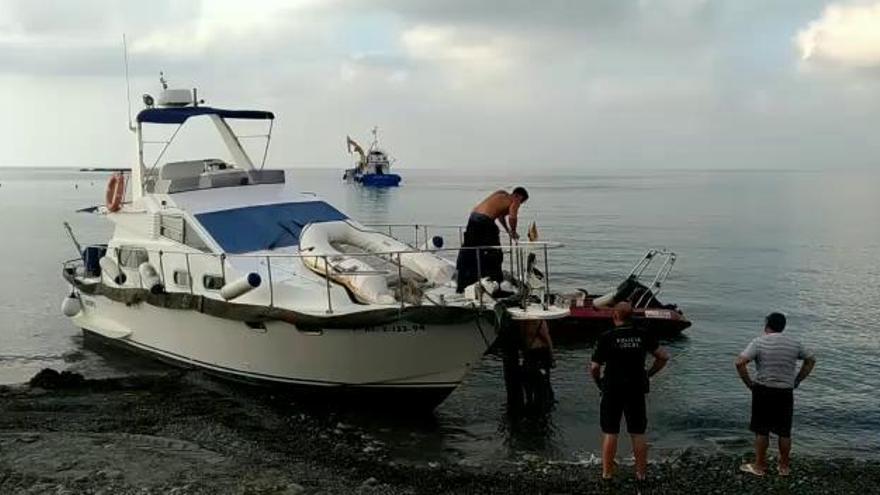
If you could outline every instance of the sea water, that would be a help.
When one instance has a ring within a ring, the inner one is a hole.
[[[565,246],[551,253],[550,283],[559,288],[585,288],[594,293],[611,290],[648,248],[672,248],[680,257],[660,299],[680,306],[694,323],[681,338],[666,343],[675,359],[654,379],[649,397],[649,439],[659,452],[691,447],[738,451],[748,449],[749,393],[740,382],[733,365],[734,358],[762,329],[763,317],[772,310],[785,312],[790,322],[786,332],[808,345],[818,358],[815,372],[795,394],[795,443],[797,452],[877,457],[880,453],[880,356],[880,193],[880,174],[872,172],[722,171],[639,171],[536,175],[460,173],[435,170],[401,170],[405,180],[400,188],[377,190],[342,184],[341,170],[289,170],[288,180],[296,190],[314,192],[364,223],[464,224],[470,208],[493,190],[523,185],[532,197],[521,210],[520,231],[536,220],[542,239],[562,242]],[[144,364],[83,349],[78,330],[60,314],[60,302],[69,289],[60,277],[61,262],[78,256],[61,223],[67,220],[84,242],[104,240],[110,235],[109,222],[76,209],[102,203],[107,175],[66,170],[0,169],[0,383],[21,383],[42,367],[71,368],[91,376],[138,371]],[[558,403],[546,417],[511,418],[505,412],[500,360],[488,355],[462,386],[427,419],[350,418],[388,443],[399,457],[412,459],[446,457],[467,462],[501,461],[532,456],[572,462],[589,461],[598,449],[598,394],[587,373],[592,348],[586,344],[558,348],[552,379]]]

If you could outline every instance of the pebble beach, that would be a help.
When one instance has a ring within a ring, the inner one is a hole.
[[[404,494],[609,493],[874,493],[880,485],[880,462],[845,458],[823,459],[795,453],[792,476],[783,478],[771,472],[761,479],[738,472],[741,456],[712,454],[688,450],[651,464],[647,482],[637,484],[625,459],[615,481],[602,481],[598,464],[550,462],[534,455],[515,462],[486,465],[443,462],[407,462],[393,458],[387,446],[368,433],[340,421],[333,412],[304,412],[286,399],[268,394],[223,394],[197,373],[177,372],[94,380],[74,374],[43,373],[25,385],[0,387],[0,494],[197,494],[220,493],[249,494],[337,494],[360,493]]]

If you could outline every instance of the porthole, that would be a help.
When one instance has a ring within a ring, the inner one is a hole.
[[[179,270],[175,270],[173,273],[173,281],[175,285],[183,287],[190,287],[191,281],[190,275],[187,271]]]
[[[225,284],[223,277],[218,275],[203,275],[203,286],[206,290],[219,291]]]

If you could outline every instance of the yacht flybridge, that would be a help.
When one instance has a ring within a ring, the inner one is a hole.
[[[132,129],[136,135],[138,156],[129,173],[113,175],[108,186],[106,206],[97,210],[116,227],[109,241],[81,248],[72,231],[71,236],[83,256],[63,264],[63,275],[72,288],[61,309],[87,336],[137,349],[180,365],[199,368],[230,378],[267,384],[407,397],[398,406],[435,408],[461,381],[495,339],[492,298],[481,281],[461,294],[455,292],[454,266],[444,255],[450,250],[429,246],[427,227],[422,226],[423,239],[408,243],[358,223],[336,208],[311,194],[297,193],[281,171],[256,167],[228,122],[241,119],[268,123],[267,149],[274,115],[269,111],[229,110],[200,105],[194,91],[165,89],[154,106],[149,96]],[[146,167],[144,128],[153,125],[183,126],[194,119],[208,119],[215,127],[233,160],[203,159],[158,163],[173,138],[164,144],[153,167]],[[522,297],[519,317],[538,318],[568,314],[550,305],[549,285],[529,289],[524,270],[510,280]],[[549,244],[525,243],[504,248],[521,262],[526,251],[546,257]]]

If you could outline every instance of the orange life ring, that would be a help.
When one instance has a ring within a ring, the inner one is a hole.
[[[105,196],[107,211],[115,212],[120,210],[123,202],[125,190],[125,180],[122,173],[116,172],[109,178]]]

